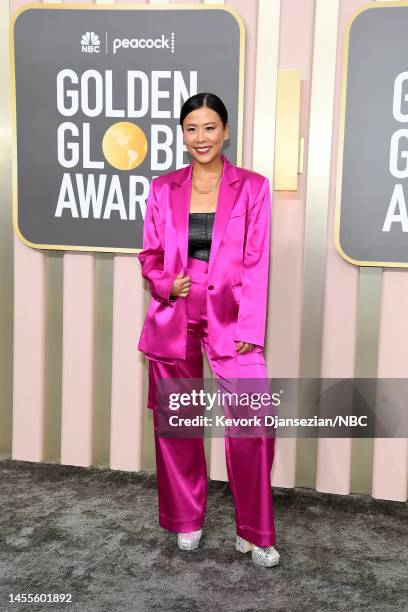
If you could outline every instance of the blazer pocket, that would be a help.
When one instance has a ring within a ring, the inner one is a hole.
[[[262,351],[253,350],[243,354],[236,354],[235,358],[238,364],[242,365],[259,364],[265,365],[265,359]]]
[[[149,360],[154,361],[168,365],[174,365],[176,364],[176,360],[168,359],[156,356],[151,354],[145,353],[145,358]]]

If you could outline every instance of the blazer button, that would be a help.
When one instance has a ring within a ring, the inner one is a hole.
[[[213,285],[209,285],[208,288],[208,290],[210,290],[214,289],[214,286]]]

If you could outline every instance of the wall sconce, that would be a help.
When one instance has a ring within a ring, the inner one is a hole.
[[[304,139],[299,137],[300,93],[300,70],[278,70],[277,78],[275,144],[274,183],[274,190],[297,191],[298,187],[298,173],[303,173],[303,155]]]

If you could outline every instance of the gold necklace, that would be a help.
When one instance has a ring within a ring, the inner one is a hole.
[[[216,182],[208,191],[199,189],[195,183],[194,180],[193,175],[192,178],[192,183],[193,187],[198,193],[203,194],[208,194],[215,190],[220,180],[222,172],[221,172],[218,177]]]

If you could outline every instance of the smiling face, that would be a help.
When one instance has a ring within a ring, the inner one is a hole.
[[[217,158],[221,153],[224,141],[229,138],[229,126],[224,126],[220,116],[217,112],[205,106],[188,113],[183,122],[183,132],[184,142],[187,149],[192,158],[200,163],[206,164]]]

